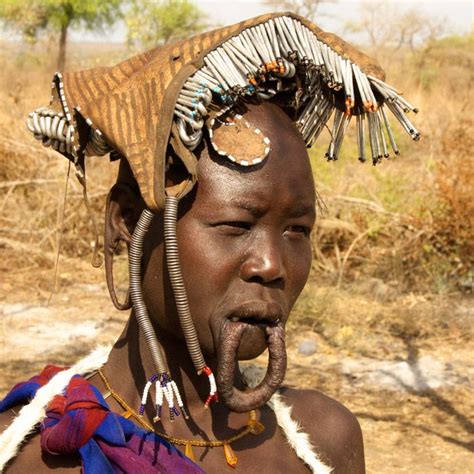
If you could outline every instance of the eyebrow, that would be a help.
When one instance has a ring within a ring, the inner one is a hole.
[[[307,205],[299,205],[296,207],[291,208],[289,212],[289,216],[294,218],[301,217],[309,215],[311,216],[315,216],[316,214],[315,206],[313,205],[305,204]]]
[[[238,200],[240,201],[232,201],[232,204],[239,208],[240,208],[247,211],[248,212],[253,216],[258,218],[264,215],[266,211],[265,207],[260,205],[256,205],[246,201],[242,201]]]
[[[266,211],[266,207],[261,205],[256,205],[247,201],[240,201],[232,201],[232,204],[248,212],[253,216],[258,218],[264,215]],[[293,207],[289,209],[289,217],[296,218],[305,216],[309,215],[314,217],[316,215],[315,206],[310,204],[302,204]]]

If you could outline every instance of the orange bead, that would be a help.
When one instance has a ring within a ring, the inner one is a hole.
[[[185,456],[186,456],[193,461],[195,461],[196,460],[194,454],[192,445],[188,442],[185,446]]]
[[[235,468],[237,464],[238,459],[231,447],[228,443],[225,443],[223,447],[224,447],[224,451],[227,463],[230,467]]]
[[[259,434],[263,432],[265,428],[263,424],[256,420],[249,420],[248,426],[250,430],[250,434],[251,433],[255,435]]]

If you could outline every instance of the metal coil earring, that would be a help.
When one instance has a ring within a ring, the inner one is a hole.
[[[206,363],[200,347],[195,328],[191,315],[186,291],[182,275],[179,257],[176,227],[177,223],[178,205],[179,201],[177,197],[171,196],[167,196],[165,200],[164,221],[164,226],[166,257],[169,275],[175,299],[176,307],[190,356],[198,374],[204,373],[209,378],[210,392],[205,404],[206,408],[212,402],[217,400],[217,389],[213,373]]]
[[[175,405],[174,400],[176,397],[177,404],[184,416],[188,417],[185,410],[175,382],[171,379],[164,361],[161,347],[160,347],[143,298],[141,283],[141,264],[144,238],[149,228],[153,218],[153,213],[147,209],[143,209],[132,236],[129,251],[129,262],[130,296],[132,300],[136,318],[140,328],[145,338],[146,343],[151,354],[156,373],[148,379],[143,392],[139,414],[143,415],[150,388],[155,382],[156,386],[156,415],[153,420],[158,422],[161,417],[163,398],[168,402],[169,412],[171,421],[181,413]]]

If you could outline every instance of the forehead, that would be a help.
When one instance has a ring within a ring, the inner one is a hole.
[[[271,150],[265,161],[258,165],[250,167],[243,167],[231,163],[215,153],[209,143],[200,158],[198,169],[198,189],[195,203],[208,206],[247,202],[268,206],[272,204],[283,208],[298,205],[314,205],[315,199],[314,183],[310,164],[305,145],[300,135],[289,118],[279,110],[267,106],[264,110],[249,114],[248,119],[253,125],[261,129],[271,142]],[[246,147],[244,142],[241,147]]]
[[[286,167],[264,166],[259,169],[242,171],[218,162],[214,162],[205,168],[205,172],[199,175],[198,183],[197,201],[207,201],[211,204],[218,204],[254,201],[264,204],[274,203],[281,206],[290,205],[294,202],[315,202],[315,195],[313,181],[311,172],[307,166],[299,166],[290,158]],[[270,163],[272,158],[271,153],[267,161]]]

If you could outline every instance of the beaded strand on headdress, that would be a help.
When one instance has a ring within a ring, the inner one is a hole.
[[[281,82],[296,75],[303,77],[301,107],[296,106],[298,116],[296,122],[308,146],[314,143],[335,110],[332,139],[326,154],[327,160],[337,160],[352,114],[363,119],[357,119],[357,138],[360,161],[365,161],[365,139],[367,135],[373,164],[377,163],[384,157],[389,157],[385,132],[395,154],[399,153],[394,137],[385,113],[385,105],[415,141],[420,138],[420,134],[405,114],[410,111],[417,113],[416,109],[393,87],[372,75],[364,73],[359,66],[350,59],[336,51],[322,40],[307,26],[298,19],[288,16],[280,16],[243,30],[206,54],[203,59],[204,65],[187,79],[178,98],[175,110],[175,117],[182,141],[191,149],[195,149],[202,137],[202,126],[210,110],[223,103],[234,103],[241,97],[256,95],[265,100],[275,95],[280,88],[295,88],[294,84]],[[342,93],[346,116],[342,117],[335,103],[336,94]],[[185,99],[193,89],[196,93],[191,100]],[[367,121],[369,134],[365,134],[364,125]],[[193,88],[197,83],[200,87],[198,92]],[[251,162],[242,164],[249,166]]]

